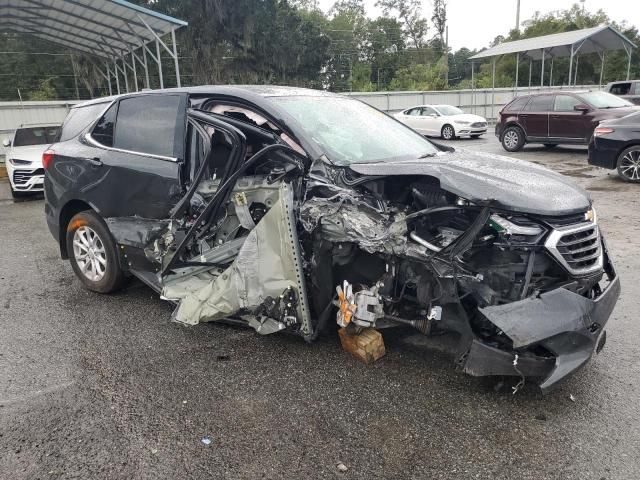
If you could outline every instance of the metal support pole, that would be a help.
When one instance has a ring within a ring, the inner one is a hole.
[[[124,54],[121,58],[123,66],[123,72],[125,83],[125,88],[127,93],[129,93],[130,92],[128,78],[127,70],[127,66],[125,61]]]
[[[122,94],[121,93],[119,78],[118,72],[118,68],[116,59],[114,59],[114,72],[116,80],[116,83],[118,95]]]
[[[602,51],[601,56],[601,68],[599,80],[599,87],[602,88],[603,78],[604,67],[605,61],[605,51]]]
[[[495,79],[496,61],[495,56],[493,60],[492,73],[492,98],[491,113],[492,117],[491,118],[493,119],[494,112],[495,106]]]
[[[551,58],[550,75],[549,82],[549,86],[552,87],[553,85],[553,74],[554,58],[556,58],[552,56]]]
[[[180,88],[181,86],[181,82],[179,66],[176,43],[175,33],[175,29],[171,29],[171,35],[173,51],[174,62],[177,82],[177,87]]]
[[[164,87],[161,58],[160,53],[160,45],[158,40],[156,39],[155,43],[156,45],[157,65],[158,64],[159,79],[160,89],[163,89]]]
[[[542,49],[541,69],[541,87],[545,86],[544,85],[544,71],[545,55],[545,51],[546,50]]]
[[[76,95],[76,99],[79,99],[79,91],[77,77],[76,68],[75,63],[72,56],[70,56],[70,58],[72,66],[74,81],[75,91]]]
[[[579,63],[579,57],[580,56],[576,55],[576,61],[574,79],[573,84],[574,86],[577,85],[577,78]]]
[[[145,72],[145,76],[146,88],[150,90],[149,72],[148,68],[146,48],[145,49],[143,45],[142,51],[143,51],[144,68]]]
[[[630,76],[630,71],[632,56],[632,51],[633,51],[632,47],[627,48],[629,49],[626,48],[628,56],[628,64],[627,71],[626,80],[629,80]]]
[[[471,65],[471,79],[472,97],[472,101],[473,113],[475,114],[476,110],[475,99],[475,79],[474,70],[475,64],[472,60]]]
[[[531,92],[531,88],[532,72],[532,59],[530,56],[529,71],[529,93]]]
[[[569,69],[568,82],[568,86],[571,86],[572,73],[573,61],[574,49],[574,45],[571,45],[570,62]]]
[[[133,71],[134,80],[135,88],[136,93],[138,90],[137,74],[136,65],[136,60],[133,51],[130,51],[131,55]]]
[[[111,75],[109,64],[108,62],[105,62],[106,69],[107,73],[108,81],[108,87],[109,95],[112,96],[113,94],[112,92]]]
[[[518,85],[519,67],[519,51],[516,55],[515,78],[515,87],[517,93]]]

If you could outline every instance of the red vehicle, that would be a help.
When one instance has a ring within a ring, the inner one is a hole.
[[[495,132],[505,150],[512,152],[519,151],[527,143],[540,143],[551,149],[560,144],[587,145],[599,121],[623,117],[640,109],[625,99],[604,92],[596,91],[568,92],[563,91],[528,95],[517,97],[500,111]]]

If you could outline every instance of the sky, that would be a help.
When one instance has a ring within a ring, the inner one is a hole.
[[[449,45],[454,51],[464,47],[471,49],[479,49],[488,47],[490,42],[498,35],[506,35],[515,25],[517,0],[448,0]],[[585,0],[584,5],[588,11],[596,11],[602,8],[611,19],[619,23],[626,19],[628,24],[640,26],[640,0]],[[520,20],[522,22],[533,16],[535,12],[539,11],[543,14],[553,11],[567,9],[580,0],[521,0]],[[368,17],[378,17],[382,12],[375,7],[376,0],[364,0]],[[422,0],[424,16],[430,18],[433,3],[429,0]],[[319,5],[324,10],[328,12],[335,0],[319,0]]]

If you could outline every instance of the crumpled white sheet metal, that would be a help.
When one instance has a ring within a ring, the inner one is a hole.
[[[233,263],[219,275],[206,272],[193,276],[171,281],[166,284],[162,293],[164,298],[180,302],[172,317],[177,322],[193,325],[203,322],[219,320],[237,313],[242,310],[252,310],[259,306],[267,296],[277,297],[289,286],[296,288],[300,299],[298,310],[299,318],[308,325],[308,312],[302,276],[296,246],[295,223],[291,229],[292,194],[288,186],[283,184],[279,192],[278,200],[249,234]]]

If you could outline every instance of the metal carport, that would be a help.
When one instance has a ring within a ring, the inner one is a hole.
[[[521,55],[529,58],[529,86],[531,86],[531,74],[533,61],[541,60],[541,86],[544,86],[545,58],[551,58],[550,77],[550,85],[553,81],[553,58],[570,57],[568,81],[568,85],[576,84],[579,54],[597,53],[601,59],[600,86],[602,82],[606,51],[610,51],[624,49],[628,56],[627,81],[629,78],[632,52],[636,45],[615,29],[607,25],[601,26],[502,43],[470,57],[472,69],[472,87],[475,88],[475,80],[474,76],[475,64],[474,60],[492,58],[492,88],[495,88],[495,68],[497,58],[509,54],[516,54],[516,61],[515,84],[517,89],[520,59]]]
[[[123,0],[0,0],[0,31],[31,35],[70,49],[90,55],[103,62],[104,70],[94,61],[94,65],[108,84],[109,93],[113,95],[112,78],[115,82],[116,92],[138,90],[138,65],[142,67],[144,74],[144,86],[150,89],[148,55],[157,64],[160,89],[164,87],[161,54],[161,47],[168,52],[174,62],[177,87],[181,86],[180,74],[175,35],[176,29],[186,26],[187,22],[155,12]],[[170,47],[162,38],[170,34],[171,38]],[[129,78],[132,74],[133,84],[130,89]],[[121,89],[121,75],[124,81]]]

